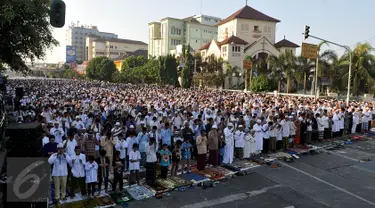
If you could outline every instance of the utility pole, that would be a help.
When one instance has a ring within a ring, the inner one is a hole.
[[[351,80],[352,62],[352,51],[350,47],[345,45],[338,44],[334,42],[329,41],[312,35],[308,35],[308,37],[311,37],[318,40],[324,41],[331,44],[344,48],[348,52],[349,56],[349,65],[348,80],[347,95],[346,100],[346,104],[349,105],[350,97],[350,84]],[[305,33],[301,33],[305,35],[305,37],[306,37]],[[316,72],[317,74],[317,70],[316,68]],[[315,81],[317,81],[316,79]]]

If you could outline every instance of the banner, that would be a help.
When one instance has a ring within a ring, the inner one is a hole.
[[[76,61],[76,48],[72,46],[66,46],[66,63],[75,63]]]

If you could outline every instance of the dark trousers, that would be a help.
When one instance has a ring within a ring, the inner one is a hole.
[[[112,187],[113,191],[117,190],[116,189],[117,183],[119,183],[119,190],[122,191],[123,189],[123,177],[122,173],[116,173],[115,171],[114,175],[114,179]]]
[[[93,196],[95,192],[95,187],[96,183],[94,182],[90,183],[87,183],[88,191],[88,195],[92,195]]]
[[[103,178],[104,177],[100,176],[98,178],[98,189],[101,190],[103,182]],[[104,179],[104,185],[106,191],[108,188],[108,177],[107,177],[105,178]]]
[[[72,177],[71,180],[71,185],[70,196],[75,196],[75,191],[77,188],[78,185],[80,189],[82,195],[86,195],[86,190],[85,177],[75,178],[77,177]]]
[[[269,151],[269,139],[264,139],[263,137],[263,146],[262,153],[268,153]]]
[[[168,174],[168,166],[161,166],[161,177],[162,179],[166,179]]]
[[[205,169],[206,155],[207,154],[198,154],[197,159],[197,169],[199,170],[203,170]]]
[[[134,184],[134,177],[137,183],[138,185],[139,183],[140,178],[139,175],[139,170],[130,170],[129,181],[129,185]]]
[[[324,131],[324,139],[331,139],[331,130],[329,128],[325,128]]]
[[[152,162],[154,163],[146,163],[146,183],[151,186],[153,186],[155,182],[156,178],[156,162]]]

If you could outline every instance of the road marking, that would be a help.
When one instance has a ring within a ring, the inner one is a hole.
[[[296,208],[293,206],[287,206],[289,207],[284,207],[287,208]]]
[[[290,168],[294,170],[312,178],[316,180],[334,188],[345,193],[354,197],[358,199],[371,205],[375,206],[375,203],[368,200],[364,198],[346,190],[342,188],[328,182],[324,180],[310,174],[304,171],[287,164],[283,162],[279,161],[282,165]]]
[[[242,200],[247,198],[256,196],[265,193],[270,189],[281,187],[281,185],[276,185],[269,187],[265,187],[259,190],[253,190],[253,191],[236,194],[231,195],[219,198],[201,202],[187,205],[182,206],[181,208],[199,208],[210,207],[222,204],[239,200]]]
[[[344,155],[342,155],[342,154],[331,151],[327,151],[327,153],[328,153],[338,156],[351,160],[356,162],[360,162],[360,160],[354,158]]]

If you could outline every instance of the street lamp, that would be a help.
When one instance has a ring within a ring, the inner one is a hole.
[[[344,48],[348,51],[349,55],[350,62],[349,63],[349,68],[348,83],[347,95],[346,102],[346,103],[349,107],[350,94],[350,90],[351,76],[352,60],[352,52],[349,46],[344,46]]]

